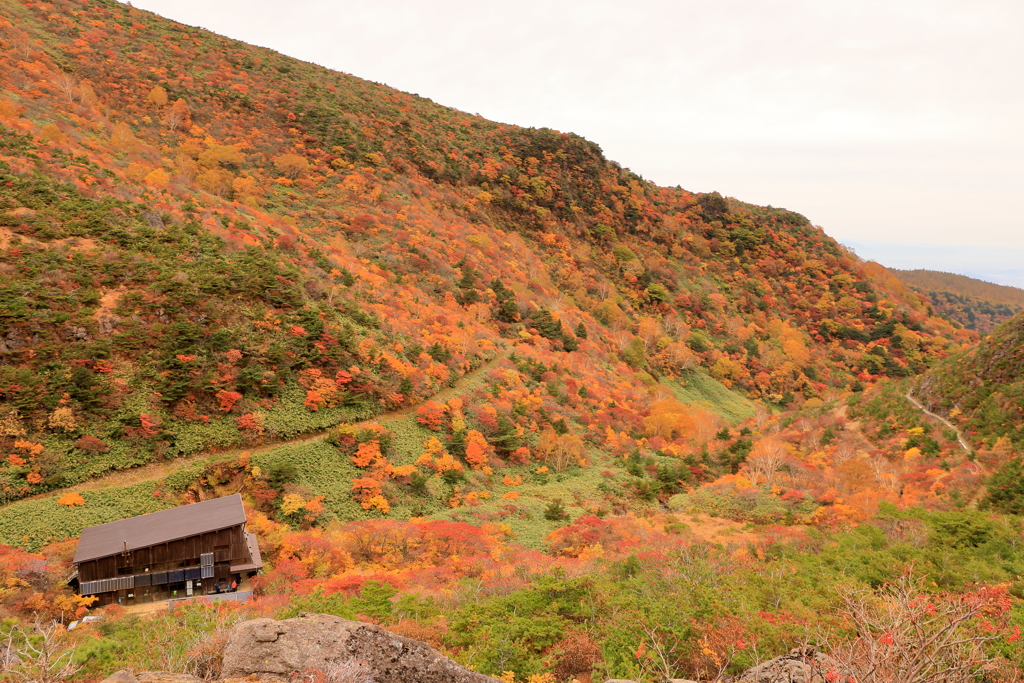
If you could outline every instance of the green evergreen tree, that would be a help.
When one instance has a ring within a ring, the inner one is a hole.
[[[362,586],[358,598],[352,601],[352,606],[360,613],[366,614],[380,620],[387,620],[392,616],[393,604],[392,599],[398,592],[390,583],[372,580]]]
[[[447,362],[451,357],[451,352],[442,346],[436,341],[429,349],[427,353],[436,361],[442,363]]]
[[[1024,514],[1024,459],[1017,457],[1004,463],[997,472],[992,475],[987,484],[988,495],[982,500],[982,505],[987,505],[1006,513],[1020,515]]]
[[[511,453],[522,445],[522,439],[518,434],[515,424],[505,415],[499,414],[497,421],[497,427],[495,432],[489,439],[490,441],[501,454]]]
[[[458,300],[464,305],[468,305],[479,301],[479,293],[476,289],[476,283],[480,273],[471,267],[465,266],[462,270],[462,278],[456,283],[460,290]]]
[[[544,512],[544,519],[551,521],[560,521],[568,518],[569,516],[568,512],[564,509],[561,499],[556,498],[547,506]]]
[[[531,315],[531,322],[541,336],[553,340],[559,340],[563,338],[564,334],[564,329],[560,321],[556,320],[549,310],[541,308]]]
[[[495,278],[491,283],[491,289],[495,294],[497,301],[497,306],[492,317],[501,322],[512,323],[520,321],[520,316],[519,309],[515,294],[512,290],[505,287],[501,279]]]

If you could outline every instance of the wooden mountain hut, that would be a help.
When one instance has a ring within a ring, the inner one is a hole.
[[[246,519],[240,495],[237,494],[86,528],[82,533],[74,559],[79,594],[98,596],[96,607],[114,603],[126,605],[212,594],[259,571],[262,563],[256,537],[245,529]]]

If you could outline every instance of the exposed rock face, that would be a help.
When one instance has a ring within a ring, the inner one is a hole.
[[[348,661],[365,662],[371,670],[373,683],[495,683],[495,679],[470,671],[446,658],[425,643],[396,635],[376,626],[320,614],[303,614],[298,617],[281,621],[263,618],[238,623],[231,631],[224,651],[222,678],[245,678],[254,675],[262,679],[286,679],[294,672],[308,668],[324,670]]]
[[[108,315],[99,318],[98,323],[101,334],[109,336],[115,332],[121,319],[114,315]]]
[[[826,675],[835,670],[836,664],[832,658],[811,647],[793,648],[789,653],[788,653],[747,670],[735,682],[740,683],[827,683]]]
[[[152,211],[148,211],[143,214],[143,218],[149,227],[162,229],[165,228],[165,224],[161,216]]]

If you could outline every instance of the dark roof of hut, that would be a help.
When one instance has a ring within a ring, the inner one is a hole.
[[[128,550],[134,550],[244,524],[246,519],[240,494],[229,496],[192,504],[90,527],[83,530],[74,558],[76,564],[86,561],[110,556]]]

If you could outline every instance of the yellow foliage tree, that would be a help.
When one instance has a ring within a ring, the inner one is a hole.
[[[198,155],[197,159],[199,166],[204,168],[237,167],[244,163],[246,157],[237,146],[231,145],[212,145]]]
[[[179,98],[167,111],[164,116],[164,121],[171,130],[188,129],[191,125],[191,112],[185,101]]]
[[[234,195],[238,201],[248,204],[252,204],[259,201],[262,191],[257,182],[254,178],[247,176],[235,177],[232,183],[232,188]]]
[[[133,152],[138,151],[139,143],[130,127],[126,123],[122,122],[116,125],[111,136],[110,144],[116,151]]]
[[[52,429],[67,432],[71,432],[77,429],[78,425],[73,413],[72,409],[66,406],[60,406],[51,413],[48,418],[48,426]]]
[[[19,411],[15,408],[7,406],[6,409],[0,407],[0,437],[18,437],[26,434],[26,430],[21,421],[21,417]]]
[[[585,443],[581,436],[569,433],[558,435],[553,428],[547,425],[540,435],[536,449],[537,454],[557,471],[561,471],[573,463],[580,460],[585,454]]]
[[[687,437],[694,434],[696,426],[688,408],[674,399],[666,399],[652,404],[650,417],[644,418],[644,427],[646,436],[659,436],[669,440],[679,437]]]
[[[714,378],[722,382],[729,388],[732,382],[741,379],[743,375],[743,367],[737,362],[728,358],[723,357],[716,360],[711,369],[711,373]]]
[[[84,103],[91,105],[98,103],[99,99],[93,88],[87,83],[84,82],[80,85],[79,89],[81,100]]]
[[[59,129],[56,124],[52,123],[43,127],[40,131],[39,137],[41,141],[56,144],[64,144],[67,140],[66,136]]]
[[[144,181],[149,185],[156,187],[164,187],[169,181],[169,175],[161,168],[156,168],[145,176]]]
[[[166,90],[158,85],[153,87],[147,97],[147,101],[159,107],[162,107],[166,105],[168,101],[168,96]]]
[[[308,171],[309,164],[306,158],[297,154],[289,153],[278,156],[274,160],[274,165],[282,174],[289,178],[293,179]]]
[[[211,194],[219,196],[227,196],[231,191],[234,176],[230,171],[220,168],[211,168],[200,173],[197,179],[198,185]]]
[[[283,495],[281,506],[281,512],[285,515],[292,515],[305,507],[305,501],[302,496],[292,493]]]
[[[423,442],[424,451],[419,457],[416,462],[417,465],[423,465],[429,468],[438,474],[442,474],[447,471],[461,471],[464,469],[461,463],[454,459],[444,448],[442,443],[435,437],[430,437]]]

